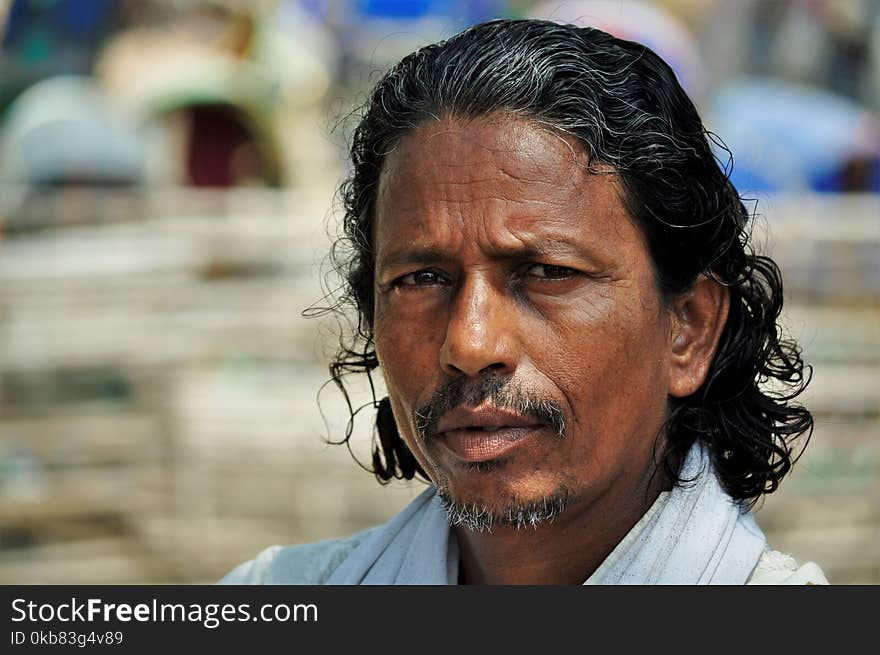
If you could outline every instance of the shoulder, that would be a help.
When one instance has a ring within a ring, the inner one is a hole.
[[[368,537],[376,528],[374,527],[341,539],[332,539],[291,546],[272,546],[263,550],[253,559],[242,563],[219,580],[217,584],[246,585],[275,584],[323,585],[333,572],[364,539]]]
[[[765,550],[752,573],[746,584],[751,585],[828,585],[829,583],[819,566],[811,561],[800,566],[792,556],[774,550]]]

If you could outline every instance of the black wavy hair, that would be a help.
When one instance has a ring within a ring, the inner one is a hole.
[[[669,399],[663,468],[679,484],[677,464],[697,439],[707,446],[723,487],[735,499],[750,504],[775,490],[803,449],[795,449],[796,437],[812,434],[812,413],[791,401],[809,384],[810,373],[796,344],[783,338],[777,321],[782,307],[782,279],[777,265],[768,257],[754,254],[750,245],[752,218],[711,148],[725,146],[707,130],[671,68],[649,48],[594,29],[536,20],[497,20],[472,27],[444,41],[422,48],[404,58],[379,80],[364,107],[351,144],[352,173],[339,190],[344,209],[343,234],[330,253],[335,270],[344,277],[343,294],[334,310],[356,309],[357,323],[352,334],[343,337],[329,373],[348,401],[344,379],[350,373],[369,373],[379,366],[373,342],[374,290],[373,228],[375,200],[384,158],[400,139],[422,123],[446,116],[477,118],[500,112],[524,117],[549,130],[577,139],[593,164],[612,167],[621,182],[623,203],[648,240],[660,296],[667,302],[690,289],[702,273],[727,286],[732,304],[706,382],[690,397]],[[378,402],[371,469],[379,479],[427,477],[398,433],[387,397]],[[344,441],[349,447],[354,410]]]

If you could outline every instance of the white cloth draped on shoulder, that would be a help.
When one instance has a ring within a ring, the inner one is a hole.
[[[765,538],[750,512],[740,507],[722,490],[706,451],[698,443],[688,453],[680,477],[695,480],[661,495],[644,516],[584,584],[745,584],[767,545]],[[358,545],[330,576],[327,584],[434,585],[458,584],[459,547],[434,487],[422,493],[400,513]]]
[[[437,585],[458,584],[459,551],[456,539],[447,521],[445,512],[433,486],[423,492],[398,514],[373,533],[348,556],[327,580],[327,584],[350,585],[365,584],[388,585]]]

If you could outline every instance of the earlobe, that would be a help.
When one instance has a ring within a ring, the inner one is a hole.
[[[730,299],[728,289],[714,279],[701,275],[692,288],[673,302],[673,318],[670,348],[670,377],[669,394],[676,397],[683,397],[695,393],[705,381],[728,315]]]

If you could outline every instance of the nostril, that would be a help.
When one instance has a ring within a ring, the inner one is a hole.
[[[471,375],[476,376],[482,375],[486,373],[506,373],[508,370],[508,366],[502,362],[497,362],[488,365],[478,370],[473,371],[472,373],[451,363],[444,364],[444,368],[449,375],[458,376],[467,376]]]

